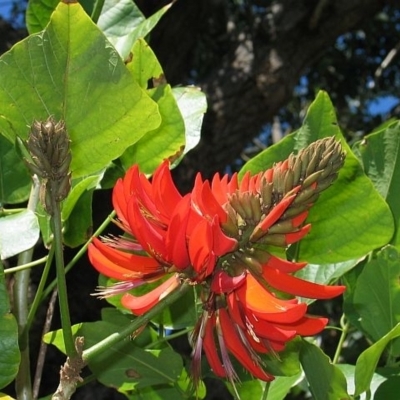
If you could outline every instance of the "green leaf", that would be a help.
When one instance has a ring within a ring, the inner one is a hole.
[[[291,152],[299,150],[312,142],[325,137],[334,136],[341,141],[343,147],[347,154],[344,166],[340,171],[338,178],[329,189],[325,190],[310,211],[307,221],[313,225],[310,232],[297,246],[298,259],[308,261],[313,264],[336,263],[362,257],[374,249],[381,247],[389,242],[393,234],[393,220],[389,207],[376,190],[369,178],[365,175],[361,166],[345,141],[338,126],[333,106],[326,92],[319,92],[317,98],[310,106],[302,127],[296,132],[286,137],[275,145],[270,147],[248,162],[240,172],[241,177],[248,170],[254,173],[266,170],[276,162],[286,159]]]
[[[62,218],[65,222],[65,228],[63,238],[66,245],[70,247],[75,247],[84,243],[89,239],[92,234],[93,223],[92,220],[92,201],[94,189],[99,183],[102,178],[103,174],[92,176],[83,179],[77,183],[73,183],[73,187],[63,204],[62,213]]]
[[[356,363],[355,376],[355,397],[370,389],[371,381],[379,360],[386,346],[394,339],[400,336],[400,323],[398,323],[392,330],[371,346],[359,356]]]
[[[350,393],[355,393],[355,387],[354,376],[356,367],[354,365],[344,364],[337,364],[336,366],[340,369],[346,378],[348,391]],[[387,378],[377,373],[374,373],[371,381],[370,392],[370,398],[376,400],[375,393],[378,388],[382,383],[386,381]],[[367,400],[366,394],[361,394],[359,400]],[[385,399],[387,400],[390,398],[388,397]]]
[[[347,392],[346,380],[341,370],[331,363],[328,356],[325,355],[323,351],[316,346],[304,340],[300,353],[300,360],[310,388],[314,400],[340,400],[351,399]]]
[[[27,3],[26,18],[26,24],[29,34],[37,33],[45,28],[49,21],[51,15],[55,9],[59,2],[59,0],[31,0]]]
[[[179,378],[182,372],[183,364],[181,357],[171,349],[168,346],[160,350],[145,350],[136,346],[134,341],[127,339],[111,346],[106,350],[89,362],[89,367],[99,381],[104,385],[121,389],[122,391],[162,384],[174,384]],[[83,336],[85,339],[84,349],[88,348],[99,342],[110,335],[115,333],[121,326],[118,324],[102,321],[78,324],[73,326],[73,332],[74,336]],[[58,347],[61,351],[65,351],[63,341],[63,335],[61,330],[47,333],[43,339],[46,343],[50,343]],[[128,317],[126,322],[129,323]]]
[[[374,399],[375,400],[397,400],[398,396],[398,392],[400,387],[400,376],[394,376],[390,377],[386,380],[379,386],[375,392]]]
[[[25,166],[21,161],[17,154],[14,147],[11,142],[4,137],[0,135],[0,207],[5,204],[12,204],[24,202],[28,199],[31,185],[31,178]]]
[[[356,282],[353,299],[353,304],[359,315],[361,327],[366,334],[376,342],[392,329],[400,319],[400,288],[399,284],[400,268],[400,255],[393,246],[386,246],[383,250],[376,254],[376,258],[366,263]],[[400,341],[398,340],[390,344],[389,353],[395,357],[400,355]]]
[[[24,211],[4,217],[0,218],[0,258],[5,259],[20,253],[34,246],[39,238],[39,226],[37,217],[31,210],[25,210]]]
[[[162,119],[161,125],[155,130],[149,133],[142,138],[135,144],[126,150],[124,154],[120,157],[121,162],[124,168],[127,169],[134,164],[140,165],[140,170],[145,173],[151,174],[161,162],[161,161],[170,157],[184,147],[185,139],[184,133],[185,129],[184,122],[169,85],[161,85],[156,88],[149,91],[153,100],[157,102]]]
[[[398,199],[400,198],[400,122],[397,122],[378,132],[368,135],[361,141],[356,143],[353,150],[359,157],[363,164],[365,172],[369,177],[377,190],[387,202],[393,214],[396,228],[395,233],[390,243],[394,245],[400,252],[400,207]]]
[[[1,353],[0,362],[0,389],[3,388],[13,381],[19,369],[20,359],[20,353],[18,343],[18,327],[15,318],[11,313],[8,295],[4,277],[5,277],[2,263],[0,261],[0,355]]]
[[[94,189],[91,189],[84,192],[79,198],[68,219],[65,224],[65,229],[63,233],[63,242],[68,246],[74,248],[86,242],[91,236],[93,232],[92,209],[92,201]]]
[[[127,67],[130,71],[135,79],[143,89],[148,89],[148,83],[151,79],[156,78],[158,79],[163,76],[163,71],[161,65],[160,65],[156,56],[150,47],[144,39],[138,39],[134,44],[131,51],[132,55],[130,62],[127,63]]]
[[[287,376],[279,376],[275,377],[274,381],[271,382],[268,392],[268,400],[282,400],[286,399],[287,394],[290,392],[291,388],[300,382],[303,378],[303,374],[300,373],[295,375],[286,377]]]
[[[51,115],[58,119],[64,119],[71,139],[72,162],[71,167],[73,178],[88,175],[102,169],[148,132],[157,128],[160,123],[160,117],[156,105],[135,81],[116,51],[90,19],[78,3],[65,4],[60,2],[52,16],[51,21],[43,32],[32,35],[20,42],[0,58],[0,102],[2,106],[0,124],[0,131],[13,142],[16,135],[27,138],[27,126],[35,119],[44,119]]]
[[[101,15],[98,21],[99,26],[107,37],[110,42],[112,43],[123,59],[127,58],[133,45],[137,39],[145,37],[151,31],[171,5],[170,4],[163,7],[150,17],[146,19],[134,2],[130,0],[106,0],[103,7]]]
[[[186,145],[183,154],[185,154],[196,146],[200,140],[201,130],[204,115],[207,109],[207,102],[205,94],[197,87],[193,86],[181,87],[173,88],[173,93],[185,123],[185,129]]]

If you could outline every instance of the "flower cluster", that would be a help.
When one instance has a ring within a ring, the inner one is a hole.
[[[172,180],[167,161],[155,171],[151,182],[134,166],[127,173],[125,177],[117,182],[113,192],[113,204],[118,216],[117,224],[126,232],[121,238],[96,239],[89,247],[89,257],[95,268],[104,275],[123,281],[104,295],[158,280],[162,282],[152,291],[140,297],[125,292],[121,304],[137,315],[143,314],[184,281],[200,285],[203,311],[193,333],[193,377],[196,382],[199,378],[201,357],[203,350],[215,375],[229,379],[232,383],[238,378],[229,357],[233,355],[253,376],[268,382],[274,377],[265,370],[259,354],[276,353],[283,350],[286,343],[297,335],[308,336],[320,332],[326,325],[327,319],[308,315],[306,303],[300,303],[296,296],[318,299],[328,299],[341,294],[345,287],[321,285],[299,279],[292,274],[307,264],[289,261],[271,254],[271,246],[286,247],[298,241],[308,233],[311,226],[305,223],[309,210],[321,192],[332,183],[344,161],[344,154],[339,143],[333,137],[318,141],[264,172],[251,176],[247,173],[240,182],[236,174],[231,177],[217,175],[210,181],[197,177],[192,192],[184,197],[179,193]]]

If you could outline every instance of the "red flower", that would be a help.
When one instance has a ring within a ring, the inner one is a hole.
[[[121,239],[96,240],[89,246],[89,256],[92,263],[102,274],[127,282],[111,290],[113,295],[118,289],[124,290],[148,282],[165,278],[159,286],[144,296],[136,297],[127,292],[122,298],[122,304],[136,314],[142,314],[150,309],[184,280],[194,284],[201,283],[201,296],[204,310],[193,333],[193,374],[195,381],[199,380],[201,355],[204,350],[211,367],[218,376],[227,377],[233,384],[237,377],[230,360],[231,354],[255,377],[267,381],[273,379],[272,375],[265,371],[260,354],[281,352],[286,343],[297,335],[308,336],[320,332],[326,325],[328,319],[308,316],[306,303],[300,303],[296,296],[318,299],[326,299],[341,295],[344,286],[327,286],[301,280],[291,274],[305,267],[306,263],[290,261],[271,254],[270,246],[286,247],[302,239],[310,231],[310,224],[304,225],[309,209],[322,191],[335,179],[344,159],[339,142],[332,138],[319,141],[264,172],[251,176],[247,173],[239,183],[237,175],[220,177],[216,175],[211,182],[197,177],[192,193],[182,197],[173,183],[166,161],[155,172],[151,182],[134,166],[127,173],[124,179],[118,180],[113,193],[113,204],[118,216],[118,224],[126,233]]]

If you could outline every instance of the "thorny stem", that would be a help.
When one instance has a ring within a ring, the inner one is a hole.
[[[342,330],[338,345],[336,349],[335,355],[334,355],[332,363],[335,364],[338,362],[344,342],[348,333],[349,328],[349,324],[346,320],[345,314],[343,314],[341,318],[340,323]]]
[[[109,336],[103,340],[84,351],[82,357],[85,362],[90,362],[95,357],[111,346],[125,339],[147,323],[164,309],[169,306],[179,298],[193,286],[187,283],[182,283],[179,288],[174,291],[169,295],[160,301],[151,309],[146,313],[138,317],[128,325],[117,332]]]
[[[20,400],[32,400],[32,394],[30,370],[29,344],[28,313],[28,305],[29,301],[28,296],[29,289],[30,269],[25,269],[20,271],[16,272],[15,276],[14,293],[14,312],[18,323],[19,345],[21,356],[20,368],[17,375],[15,382],[17,398]],[[40,182],[35,174],[33,177],[33,183],[27,208],[28,210],[35,211],[39,198]],[[32,259],[33,251],[33,247],[21,253],[18,258],[18,265],[29,263]]]
[[[68,298],[65,273],[63,252],[62,235],[62,227],[60,203],[51,195],[53,214],[51,218],[51,224],[54,237],[55,256],[57,277],[57,285],[59,296],[59,303],[61,322],[66,353],[71,358],[76,355],[76,351],[73,338],[68,303]],[[50,191],[51,194],[55,192],[51,186]],[[49,183],[53,186],[53,182]]]
[[[65,268],[65,273],[69,272],[72,268],[77,262],[86,252],[89,245],[95,237],[99,236],[103,231],[109,224],[115,216],[117,212],[112,211],[90,238],[81,248],[78,252],[68,264]],[[47,288],[43,291],[42,300],[46,298],[52,291],[58,282],[55,280],[49,284]]]

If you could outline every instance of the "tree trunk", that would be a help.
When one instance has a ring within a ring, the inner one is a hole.
[[[223,0],[178,0],[163,18],[151,37],[151,45],[163,66],[167,79],[173,84],[187,84],[194,64],[200,71],[201,76],[193,81],[206,93],[208,100],[208,110],[205,116],[200,144],[187,155],[177,171],[182,188],[188,191],[198,170],[207,178],[217,171],[221,172],[238,157],[245,146],[260,133],[263,125],[271,121],[273,117],[291,98],[295,86],[304,72],[323,56],[326,49],[332,46],[340,35],[359,28],[384,7],[385,3],[374,0],[307,0],[253,1],[261,7],[266,3],[266,7],[257,13],[252,9],[241,9],[241,19],[235,17],[235,8]],[[208,39],[208,47],[203,53],[192,51],[199,42],[204,46]],[[205,55],[209,53],[215,54],[211,63]],[[186,76],[187,81],[181,80]]]

